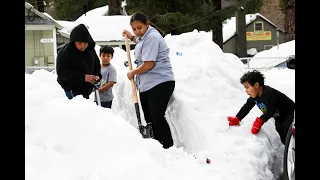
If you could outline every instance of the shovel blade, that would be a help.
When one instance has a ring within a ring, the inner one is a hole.
[[[139,130],[142,135],[143,138],[154,138],[153,130],[152,127],[151,123],[149,123],[145,126],[141,125],[139,126]]]

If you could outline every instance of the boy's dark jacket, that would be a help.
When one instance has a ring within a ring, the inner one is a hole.
[[[61,49],[58,53],[57,60],[56,71],[58,76],[57,80],[58,82],[64,90],[77,92],[87,97],[91,94],[93,87],[92,83],[85,82],[85,74],[94,75],[101,77],[101,72],[100,61],[94,49],[95,43],[87,29],[83,24],[78,24],[72,31],[70,35],[70,42],[63,47]],[[80,42],[88,42],[88,46],[85,51],[78,50],[75,46],[75,41]]]
[[[236,116],[241,120],[245,117],[254,106],[255,105],[259,106],[257,107],[264,113],[259,117],[265,122],[266,122],[271,118],[273,117],[279,124],[283,124],[284,118],[285,120],[288,115],[293,115],[295,109],[295,105],[293,101],[284,94],[277,90],[269,86],[265,85],[261,97],[253,98],[249,97]]]

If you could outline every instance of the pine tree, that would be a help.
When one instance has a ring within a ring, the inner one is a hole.
[[[208,27],[209,20],[207,19],[193,23],[193,22],[202,17],[206,15],[213,10],[213,7],[204,4],[204,1],[194,0],[126,0],[127,4],[126,8],[129,15],[135,12],[142,12],[146,14],[153,23],[168,34],[180,34],[186,32],[191,31],[195,29],[209,31],[209,25]],[[191,25],[185,25],[189,23]]]
[[[233,16],[237,8],[230,8],[226,11],[223,10],[216,15],[212,15],[220,8],[216,9],[215,0],[126,0],[127,4],[126,9],[129,15],[135,12],[139,11],[143,12],[148,16],[151,21],[168,34],[173,34],[177,35],[186,32],[192,31],[195,29],[202,31],[219,30],[216,32],[221,32],[222,28],[221,25],[224,20]],[[241,2],[243,6],[245,6],[247,12],[257,12],[261,7],[263,3],[263,0],[236,0],[237,2]],[[222,34],[215,36],[218,38],[222,38]]]

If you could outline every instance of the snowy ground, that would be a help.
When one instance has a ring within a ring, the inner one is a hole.
[[[25,74],[25,103],[26,107],[25,120],[26,180],[146,180],[187,180],[204,179],[227,180],[273,180],[277,178],[282,168],[283,151],[284,147],[281,143],[272,120],[263,125],[262,130],[256,135],[252,135],[250,130],[255,117],[260,116],[261,112],[255,107],[241,123],[239,127],[228,127],[228,122],[226,117],[235,115],[246,100],[247,96],[239,80],[242,74],[247,71],[245,66],[235,55],[224,53],[209,39],[205,37],[205,33],[190,32],[177,36],[166,36],[166,40],[171,50],[170,56],[176,78],[176,88],[167,110],[167,116],[173,135],[175,146],[165,151],[156,140],[148,139],[142,139],[136,128],[137,124],[130,82],[125,75],[129,68],[123,66],[123,61],[127,60],[125,51],[115,47],[114,59],[110,62],[115,66],[118,73],[118,81],[113,90],[115,97],[112,109],[105,109],[98,106],[92,101],[93,93],[88,100],[78,96],[71,100],[67,99],[62,89],[56,81],[56,74],[43,70],[39,70],[30,75]],[[295,74],[293,70],[287,69],[273,69],[265,72],[267,84],[285,93],[294,100],[295,93],[294,84]],[[208,156],[211,160],[211,164],[206,164],[205,160]],[[273,56],[266,52],[264,56]],[[181,55],[175,55],[178,51]]]

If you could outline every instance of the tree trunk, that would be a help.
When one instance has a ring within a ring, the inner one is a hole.
[[[287,42],[295,39],[295,0],[287,0],[285,4],[285,23],[284,27],[285,33],[285,42]]]
[[[213,21],[218,23],[211,23],[212,25],[212,41],[215,42],[223,51],[223,36],[222,25],[222,21],[218,18],[220,17],[211,17],[215,20]],[[215,7],[215,11],[220,11],[221,9],[221,0],[214,0],[214,4],[216,8]]]
[[[108,0],[108,6],[109,8],[108,15],[121,15],[121,0]]]

